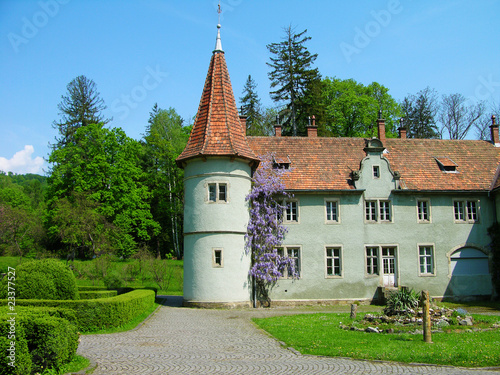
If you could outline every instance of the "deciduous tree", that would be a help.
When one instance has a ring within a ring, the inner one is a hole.
[[[442,125],[442,132],[446,131],[450,139],[460,140],[465,138],[472,127],[481,119],[485,112],[485,106],[484,102],[479,102],[475,104],[469,103],[467,99],[461,94],[455,93],[457,94],[443,95],[439,117]]]

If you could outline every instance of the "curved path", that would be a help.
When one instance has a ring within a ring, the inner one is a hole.
[[[500,371],[476,370],[441,366],[419,365],[409,365],[397,363],[353,360],[344,358],[331,358],[302,355],[292,350],[284,348],[275,340],[256,328],[248,319],[253,314],[248,311],[191,309],[178,307],[181,297],[169,297],[168,306],[163,306],[139,328],[128,332],[100,335],[83,335],[77,352],[97,363],[97,367],[93,375],[177,374],[346,374],[444,374],[448,375],[479,374],[500,374]]]

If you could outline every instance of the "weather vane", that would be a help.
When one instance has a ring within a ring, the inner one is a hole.
[[[221,10],[220,0],[219,0],[218,7],[218,11],[217,9],[218,15],[218,24],[220,24],[220,16],[222,11]]]

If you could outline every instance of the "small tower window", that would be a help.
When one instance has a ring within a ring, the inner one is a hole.
[[[222,268],[223,266],[223,250],[219,248],[215,248],[214,250],[213,248],[213,262],[212,266],[215,268]]]
[[[208,201],[213,203],[220,202],[228,202],[227,185],[226,183],[209,183],[208,186]]]

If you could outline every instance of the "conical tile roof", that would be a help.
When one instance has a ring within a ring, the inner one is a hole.
[[[197,157],[222,156],[238,157],[258,162],[258,159],[247,143],[246,132],[240,121],[224,55],[218,34],[216,48],[213,53],[194,125],[185,149],[177,159],[179,166],[185,160]]]

